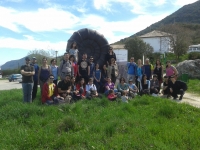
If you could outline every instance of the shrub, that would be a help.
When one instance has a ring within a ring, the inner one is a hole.
[[[191,60],[200,59],[200,53],[198,52],[190,52],[188,56],[188,59]]]

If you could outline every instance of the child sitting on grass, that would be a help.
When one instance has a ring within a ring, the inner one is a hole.
[[[122,102],[128,103],[128,96],[125,95],[127,94],[123,91],[122,90],[122,94],[121,98]]]
[[[115,96],[114,90],[109,90],[109,93],[107,97],[110,101],[112,101],[116,100],[117,96],[116,94]]]

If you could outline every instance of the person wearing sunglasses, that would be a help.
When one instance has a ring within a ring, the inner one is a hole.
[[[33,81],[33,75],[35,74],[35,70],[33,66],[30,65],[30,58],[28,57],[25,58],[26,64],[22,66],[21,66],[22,82],[23,98],[23,102],[31,103],[32,101],[32,97]]]
[[[54,76],[51,74],[50,74],[47,82],[45,83],[44,83],[42,91],[42,103],[45,104],[49,105],[56,104],[58,103],[60,96],[58,94],[57,88],[55,83],[53,82],[54,80]]]

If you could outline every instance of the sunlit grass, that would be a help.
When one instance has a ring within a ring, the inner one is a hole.
[[[110,102],[104,96],[102,99],[86,100],[69,105],[51,106],[42,105],[37,98],[32,104],[24,104],[22,101],[22,94],[21,90],[14,90],[10,91],[0,91],[0,127],[0,138],[1,140],[0,145],[1,149],[17,149],[21,150],[36,149],[109,149],[167,149],[199,149],[200,145],[199,141],[200,129],[200,111],[199,109],[186,104],[181,104],[165,99],[146,96],[136,98],[128,103],[116,102]]]

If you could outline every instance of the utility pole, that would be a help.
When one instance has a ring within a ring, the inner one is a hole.
[[[57,63],[57,55],[58,51],[54,51],[56,52],[56,65]]]

